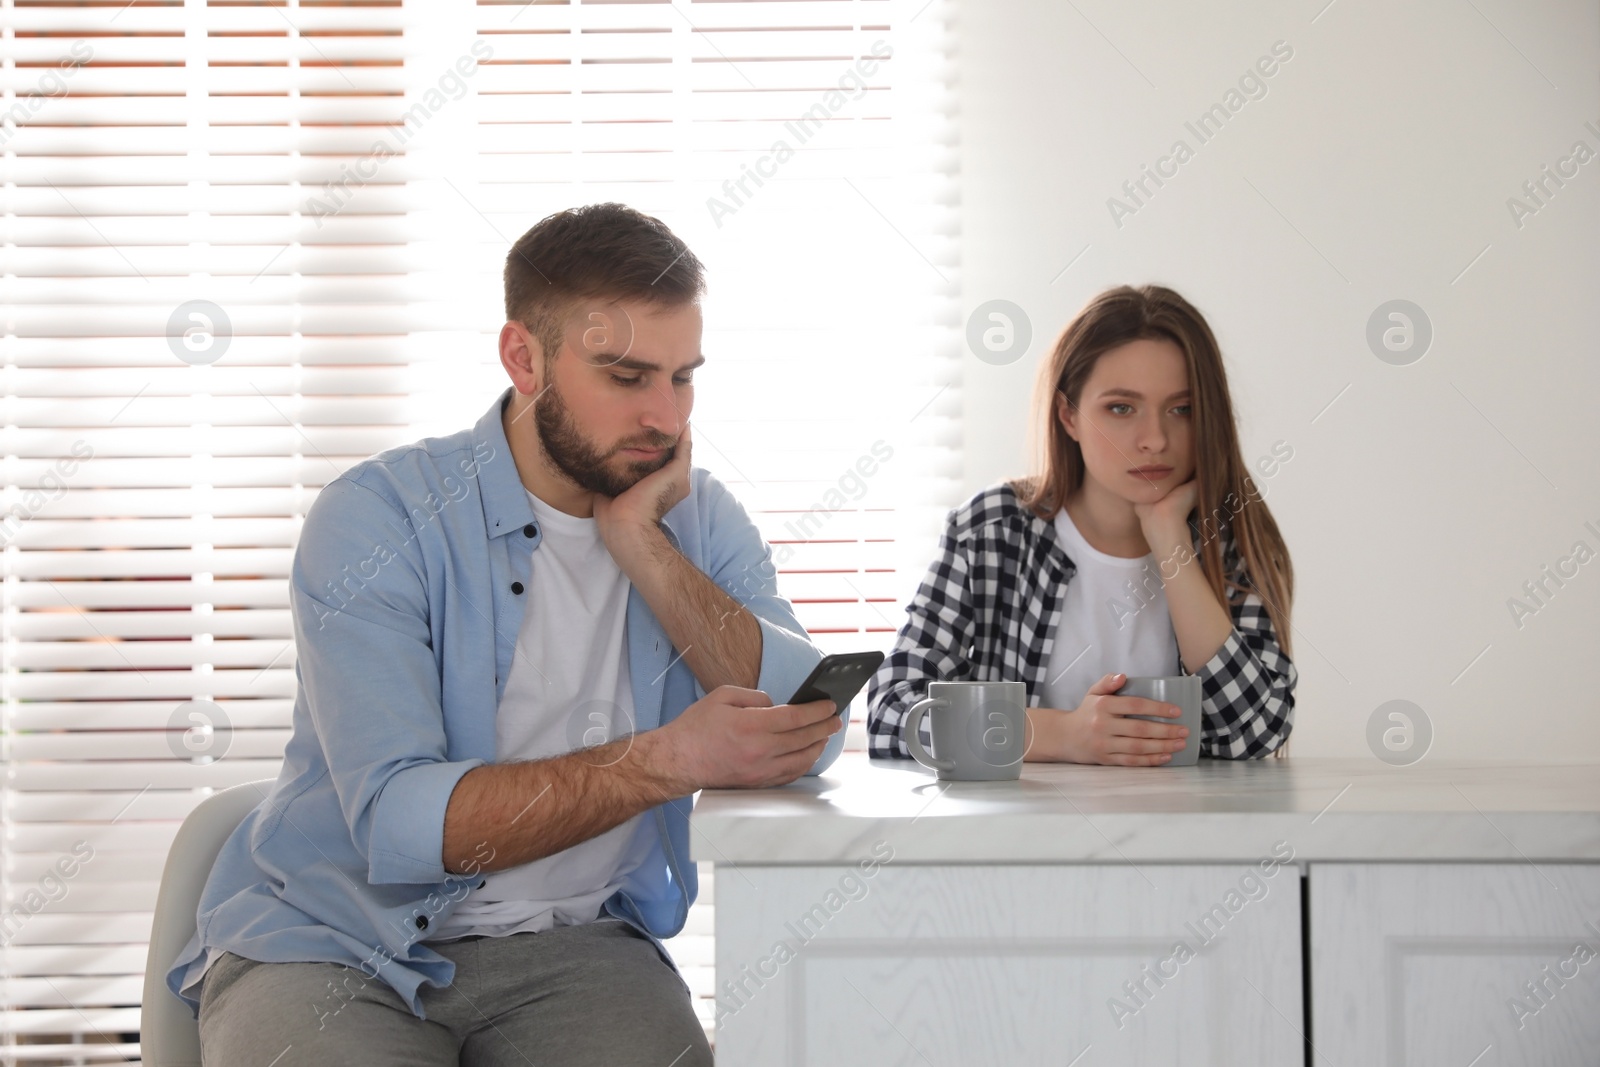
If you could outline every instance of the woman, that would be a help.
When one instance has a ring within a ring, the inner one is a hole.
[[[1197,674],[1203,689],[1201,755],[1253,759],[1278,750],[1290,734],[1297,672],[1288,655],[1293,572],[1286,546],[1240,455],[1230,394],[1217,341],[1199,312],[1170,288],[1124,286],[1101,293],[1065,328],[1039,379],[1040,418],[1047,420],[1038,474],[987,488],[950,513],[937,558],[910,604],[895,646],[869,685],[869,753],[875,757],[909,757],[899,730],[907,712],[934,680],[1021,680],[1029,691],[1027,760],[1151,766],[1165,763],[1185,744],[1182,726],[1127,717],[1172,707],[1115,694],[1127,676]]]

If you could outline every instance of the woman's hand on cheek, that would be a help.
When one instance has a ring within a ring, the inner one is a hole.
[[[1140,523],[1147,542],[1155,547],[1157,543],[1175,536],[1187,542],[1188,538],[1187,518],[1197,505],[1198,497],[1198,482],[1193,476],[1189,480],[1176,486],[1157,501],[1134,504],[1134,511]]]

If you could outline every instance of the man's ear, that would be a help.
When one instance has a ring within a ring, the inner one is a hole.
[[[523,323],[513,320],[505,322],[499,337],[499,353],[502,364],[519,393],[526,395],[536,395],[544,386],[544,363],[542,345]]]

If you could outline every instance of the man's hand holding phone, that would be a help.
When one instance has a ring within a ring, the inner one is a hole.
[[[691,705],[673,721],[656,732],[663,771],[687,786],[679,796],[704,788],[765,788],[789,783],[803,775],[814,764],[832,735],[844,727],[833,701],[825,699],[798,704],[773,705],[768,695],[761,691],[724,684]]]
[[[720,686],[660,730],[644,736],[660,743],[661,771],[687,787],[679,796],[703,788],[760,788],[786,784],[802,776],[815,763],[832,735],[844,728],[844,711],[881,662],[881,652],[833,654],[822,658],[785,705],[773,705],[765,692],[728,685]]]

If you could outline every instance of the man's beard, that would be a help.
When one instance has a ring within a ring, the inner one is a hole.
[[[557,469],[581,489],[611,498],[619,496],[649,474],[668,464],[674,456],[673,439],[655,431],[641,439],[621,442],[604,455],[579,430],[558,389],[551,385],[534,404],[535,425],[545,453]],[[627,461],[625,473],[617,473],[607,462],[625,447],[668,450],[663,456],[649,460]]]

